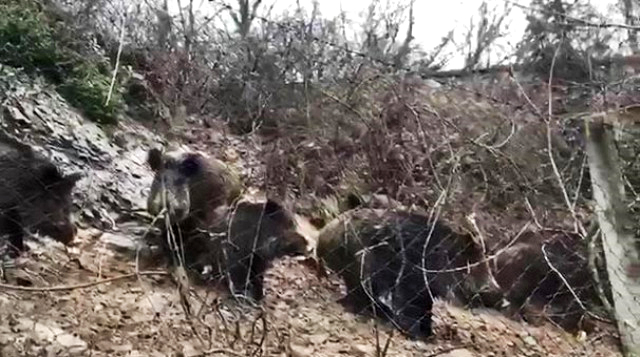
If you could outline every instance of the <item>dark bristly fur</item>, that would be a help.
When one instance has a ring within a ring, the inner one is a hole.
[[[148,201],[148,211],[155,216],[162,211],[162,195],[165,194],[171,227],[178,243],[182,241],[185,265],[200,278],[205,266],[210,265],[216,273],[229,278],[233,292],[258,300],[263,297],[263,274],[273,260],[284,255],[306,254],[309,250],[309,239],[301,234],[294,215],[273,199],[268,199],[254,202],[240,198],[241,186],[236,174],[222,162],[192,151],[174,151],[163,154],[158,149],[151,149],[148,156],[148,163],[156,173]],[[174,256],[173,250],[169,246],[166,238],[167,230],[163,225],[162,246],[166,255]]]
[[[71,218],[72,198],[71,194],[76,183],[82,176],[78,173],[65,176],[60,171],[58,167],[46,158],[23,145],[15,149],[4,150],[0,155],[0,234],[7,236],[12,249],[13,255],[25,250],[24,241],[24,231],[46,235],[64,244],[70,244],[76,235],[77,229]]]
[[[343,301],[353,312],[368,311],[373,304],[377,309],[377,315],[391,319],[404,332],[413,337],[425,337],[431,335],[431,311],[434,297],[454,297],[466,303],[478,297],[486,304],[497,304],[502,302],[502,293],[492,277],[487,263],[478,264],[467,271],[466,265],[484,261],[484,252],[471,236],[457,234],[439,221],[432,227],[427,216],[408,212],[371,209],[356,209],[341,214],[319,232],[317,253],[330,269],[340,274],[345,281],[348,291]],[[443,270],[462,267],[462,271],[425,274],[422,265],[423,248],[432,228],[432,232],[427,244],[424,268],[428,270]],[[362,283],[369,288],[370,295],[362,288]],[[425,283],[425,275],[429,282],[428,289]]]
[[[588,253],[586,244],[578,235],[562,231],[546,230],[539,232],[525,232],[515,244],[505,250],[495,258],[494,270],[498,283],[506,289],[506,297],[511,303],[511,312],[531,321],[537,315],[542,316],[545,306],[551,313],[549,318],[568,331],[576,331],[581,328],[581,323],[586,314],[559,276],[554,272],[545,258],[545,253],[549,261],[563,276],[587,308],[601,305],[588,264]]]

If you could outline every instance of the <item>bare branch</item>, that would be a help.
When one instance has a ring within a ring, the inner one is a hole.
[[[617,28],[631,30],[636,31],[640,31],[640,26],[636,26],[625,24],[606,22],[603,21],[598,23],[574,17],[561,13],[555,11],[532,8],[532,7],[520,4],[516,2],[509,0],[504,0],[507,2],[518,8],[552,15],[561,16],[570,21],[566,25],[600,28]]]

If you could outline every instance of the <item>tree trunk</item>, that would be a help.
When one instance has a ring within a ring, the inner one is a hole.
[[[612,130],[603,123],[604,115],[588,117],[586,121],[587,152],[591,177],[595,208],[603,236],[603,244],[614,301],[614,309],[625,356],[640,357],[640,245],[636,242],[633,231],[633,224],[625,203],[625,195],[620,162],[617,150],[614,143]]]
[[[634,13],[634,5],[633,0],[622,0],[623,12],[625,19],[626,24],[631,26],[635,26],[637,22]],[[638,48],[638,41],[637,34],[635,30],[628,30],[628,35],[629,45],[633,53],[633,54],[637,54],[639,49]]]
[[[406,63],[411,52],[411,45],[413,40],[415,39],[413,35],[414,17],[414,1],[416,0],[411,0],[410,4],[409,13],[409,22],[406,36],[404,41],[395,56],[394,65],[398,68],[403,67]]]
[[[239,33],[242,39],[246,38],[250,31],[251,25],[253,21],[256,17],[258,8],[262,2],[262,0],[254,0],[252,4],[249,0],[238,0],[239,9],[236,14],[230,7],[229,9],[232,19],[236,25]]]
[[[158,30],[157,37],[157,45],[159,49],[165,50],[172,47],[169,40],[171,34],[172,28],[172,21],[171,17],[168,12],[168,5],[167,0],[164,0],[160,9],[156,9],[155,11],[157,19],[157,26]]]

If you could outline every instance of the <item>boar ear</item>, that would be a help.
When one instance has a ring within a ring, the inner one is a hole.
[[[161,169],[162,165],[162,151],[157,148],[153,148],[148,151],[147,160],[147,162],[150,167],[153,171],[157,171]]]
[[[266,215],[272,215],[280,213],[283,213],[284,211],[282,204],[278,201],[274,199],[270,198],[268,198],[264,206],[264,211]]]
[[[179,169],[181,174],[186,177],[190,177],[198,174],[201,170],[201,157],[196,154],[187,154],[184,158],[180,163]]]
[[[75,172],[64,177],[65,181],[73,187],[78,181],[82,179],[84,175],[83,174],[79,172]]]
[[[83,174],[79,172],[75,172],[75,173],[70,174],[63,177],[61,179],[57,184],[57,189],[64,193],[71,191],[75,186],[77,182],[78,181],[83,178]]]
[[[45,164],[40,168],[38,173],[39,177],[38,178],[44,186],[49,186],[54,185],[60,183],[64,179],[58,168],[53,164]]]
[[[358,207],[362,206],[363,203],[361,197],[355,193],[351,192],[347,195],[346,199],[347,209],[354,209]]]

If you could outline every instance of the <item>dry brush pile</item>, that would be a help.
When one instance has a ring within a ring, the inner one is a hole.
[[[282,114],[297,120],[282,120],[278,136],[264,145],[267,156],[267,187],[277,188],[285,185],[303,199],[308,194],[316,198],[314,206],[321,206],[327,196],[343,197],[349,191],[385,193],[409,206],[413,204],[428,209],[435,205],[440,195],[446,192],[441,217],[459,226],[464,221],[464,217],[474,212],[479,216],[479,225],[495,244],[515,235],[525,222],[533,220],[545,227],[572,229],[573,223],[563,195],[565,189],[581,220],[587,218],[590,211],[586,203],[591,193],[582,148],[572,146],[565,139],[563,127],[555,121],[550,124],[549,143],[546,122],[531,109],[513,104],[494,103],[463,86],[444,86],[437,88],[420,80],[372,73],[361,76],[353,86],[343,86],[342,90],[314,87],[312,103],[305,110],[310,113],[310,121],[303,112]],[[562,188],[550,160],[549,147],[562,182]]]

